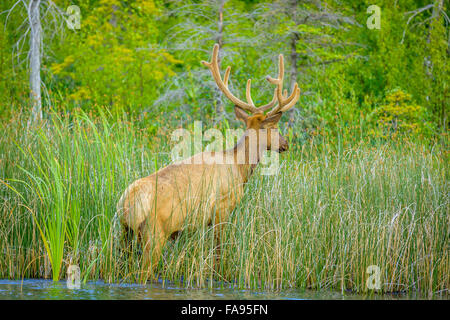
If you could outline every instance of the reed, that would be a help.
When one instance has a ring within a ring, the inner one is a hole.
[[[214,226],[183,234],[168,243],[157,269],[160,279],[191,287],[212,286],[215,281],[230,282],[236,287],[275,290],[291,287],[363,292],[372,292],[367,286],[369,265],[379,266],[381,285],[378,292],[417,292],[425,295],[448,294],[450,281],[449,234],[448,151],[443,147],[404,140],[379,143],[366,142],[336,143],[330,137],[317,137],[283,155],[279,174],[264,177],[258,170],[247,185],[244,198],[226,223],[225,234],[218,251],[214,242]],[[26,131],[26,122],[19,117],[3,125],[0,148],[0,278],[30,278],[51,277],[55,280],[65,278],[65,272],[69,264],[79,264],[84,280],[101,279],[110,282],[137,282],[141,273],[141,250],[135,238],[122,239],[112,222],[116,204],[123,190],[135,179],[152,173],[156,168],[169,164],[170,139],[166,136],[151,137],[126,119],[112,122],[106,114],[94,117],[78,111],[61,117],[54,113],[40,128]],[[220,254],[219,265],[215,265],[215,254]]]

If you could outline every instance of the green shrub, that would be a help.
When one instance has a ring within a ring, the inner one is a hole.
[[[431,132],[431,124],[426,121],[426,112],[425,108],[414,103],[411,98],[411,95],[399,89],[389,91],[385,99],[385,104],[378,107],[373,111],[370,117],[376,127],[369,131],[369,135],[376,137],[389,138],[394,138],[398,135],[408,134],[412,136],[429,135]]]

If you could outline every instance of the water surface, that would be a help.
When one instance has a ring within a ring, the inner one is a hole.
[[[193,289],[181,288],[174,284],[166,282],[155,282],[144,284],[109,284],[102,281],[92,281],[81,285],[80,289],[69,289],[66,284],[66,281],[53,282],[52,280],[36,279],[26,279],[22,280],[0,280],[0,299],[99,299],[103,300],[108,299],[134,299],[138,300],[145,299],[190,299],[194,300],[201,299],[294,299],[418,299],[414,295],[397,294],[365,296],[349,293],[344,293],[332,291],[325,291],[290,289],[277,292],[266,292],[258,291],[216,287],[205,289]]]

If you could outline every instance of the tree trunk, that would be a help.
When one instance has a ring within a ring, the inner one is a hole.
[[[223,44],[223,12],[225,1],[226,0],[222,0],[219,7],[218,20],[218,33],[216,41],[219,45],[219,49],[221,49]],[[218,57],[218,62],[220,68],[220,57]]]
[[[296,31],[293,31],[290,36],[290,50],[291,48],[290,57],[291,66],[290,75],[290,91],[291,93],[297,80],[298,78],[298,54],[296,50],[296,47],[298,39],[298,35]],[[291,18],[297,26],[297,16],[296,18],[297,10],[298,0],[291,0],[289,8],[289,14]],[[292,127],[295,121],[295,107],[294,107],[288,111],[289,118],[288,123],[288,127]]]
[[[220,53],[222,49],[223,43],[223,15],[224,7],[226,0],[221,0],[219,7],[218,18],[218,31],[217,35],[216,42],[219,46],[218,64],[220,69],[221,64]],[[221,90],[218,88],[216,88],[216,112],[217,118],[220,122],[224,113],[223,98]]]
[[[440,103],[439,99],[436,98],[436,92],[434,92],[433,85],[431,87],[431,92],[427,96],[427,100],[430,105],[433,112],[436,116],[440,127],[445,131],[446,125],[445,103]],[[427,42],[429,47],[428,50],[431,51],[431,38],[433,30],[433,23],[437,20],[439,20],[441,15],[441,11],[443,7],[443,0],[435,0],[432,12],[431,21],[429,27],[427,38]],[[424,60],[425,71],[431,82],[433,83],[433,79],[436,77],[431,53],[425,57]],[[441,108],[439,108],[439,104],[441,104]],[[436,71],[438,74],[439,70]]]
[[[442,131],[446,133],[446,126],[447,122],[446,115],[446,111],[445,113],[446,107],[445,98],[443,100],[439,101],[440,99],[436,101],[437,106],[436,107],[436,112],[438,116],[439,120],[439,127],[440,125]],[[444,0],[436,0],[434,4],[432,15],[432,20],[436,20],[439,21],[441,17],[441,13],[443,6],[443,4]],[[433,72],[433,64],[431,61],[430,71],[432,78],[434,77]],[[431,36],[432,29],[433,23],[430,23],[430,27],[429,36]],[[446,94],[445,92],[441,92],[444,96],[444,98]],[[440,111],[439,108],[439,103],[440,105]]]
[[[34,124],[42,119],[41,85],[40,69],[41,67],[41,47],[42,33],[40,17],[40,0],[30,0],[28,11],[30,22],[30,62],[30,81],[31,97],[32,107],[31,122]]]

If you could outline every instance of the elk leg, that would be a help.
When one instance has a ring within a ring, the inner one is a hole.
[[[214,257],[215,255],[214,263],[215,265],[213,266],[215,271],[219,272],[220,261],[221,257],[221,244],[223,240],[224,229],[224,225],[222,224],[217,224],[213,227],[215,228],[214,235],[215,249],[214,247],[215,251]]]
[[[131,245],[133,238],[133,230],[127,226],[123,225],[122,227],[121,234],[119,240],[124,251],[129,254],[131,250]]]
[[[215,254],[214,269],[218,272],[220,271],[219,266],[220,266],[219,261],[220,263],[222,248],[222,244],[225,240],[225,232],[226,222],[228,219],[230,212],[235,208],[235,202],[230,202],[230,199],[226,198],[218,203],[214,218],[215,232],[215,248],[216,252]]]
[[[153,279],[157,278],[154,273],[155,269],[158,264],[161,254],[167,238],[162,230],[158,224],[153,225],[145,223],[141,231],[143,248],[143,261],[142,276],[141,280],[144,282],[151,277]]]
[[[217,272],[221,271],[219,270],[221,255],[222,243],[224,240],[224,232],[225,226],[224,222],[226,217],[226,210],[225,206],[223,202],[221,202],[218,209],[215,214],[214,221],[214,226],[215,232],[214,230],[215,250],[214,268]]]

